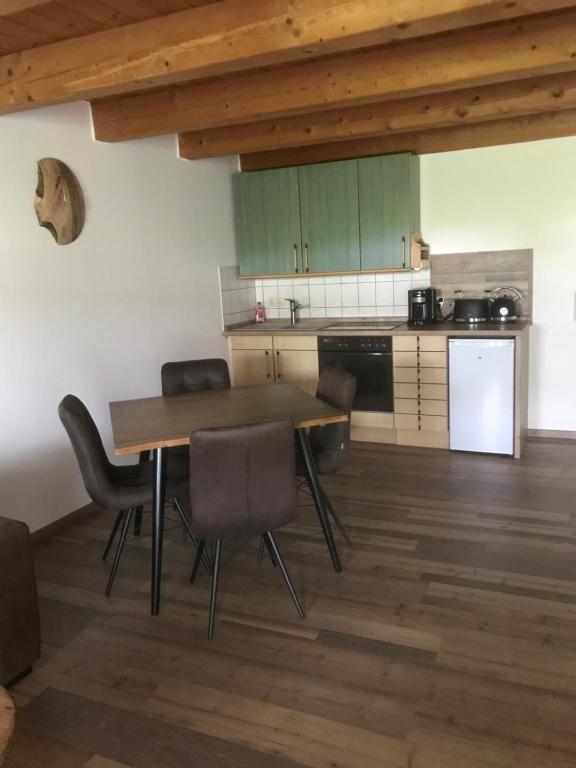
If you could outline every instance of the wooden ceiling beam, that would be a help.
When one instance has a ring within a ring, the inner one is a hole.
[[[526,79],[511,82],[347,108],[181,134],[179,138],[180,156],[189,159],[194,159],[235,154],[243,154],[330,142],[403,133],[566,109],[576,109],[576,72]]]
[[[404,152],[427,154],[556,138],[576,135],[576,109],[538,114],[446,128],[348,141],[336,142],[313,146],[302,147],[273,152],[265,152],[242,155],[240,159],[242,171],[252,171]]]
[[[111,141],[224,126],[392,99],[568,71],[576,67],[576,9],[552,16],[541,16],[408,41],[401,44],[324,58],[316,61],[157,91],[95,102],[92,109],[96,139]]]
[[[0,59],[0,113],[80,99],[94,99],[260,67],[281,64],[373,45],[393,42],[481,23],[513,18],[526,14],[573,7],[573,0],[428,0],[316,0],[223,0],[211,4],[85,36],[6,56]],[[7,0],[14,7],[26,0]]]
[[[45,5],[54,0],[1,0],[0,5],[0,18],[8,16],[27,10],[32,10],[40,6]]]

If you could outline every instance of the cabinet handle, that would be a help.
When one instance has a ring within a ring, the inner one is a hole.
[[[305,243],[304,248],[304,270],[307,274],[309,271],[309,247],[307,243]]]
[[[276,378],[278,379],[282,377],[282,375],[280,369],[280,352],[278,349],[276,352],[277,357]]]
[[[299,269],[298,268],[298,249],[296,244],[295,243],[293,247],[294,265],[294,273],[298,273]]]
[[[406,268],[406,240],[405,236],[402,236],[401,241],[402,268]]]
[[[270,354],[268,350],[265,350],[266,362],[266,376],[267,378],[271,378],[271,374],[270,372],[268,363],[269,359],[269,354]]]

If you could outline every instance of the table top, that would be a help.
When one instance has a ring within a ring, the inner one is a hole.
[[[291,417],[296,428],[303,428],[347,421],[347,415],[315,397],[286,383],[276,383],[219,390],[209,390],[167,397],[163,396],[113,402],[109,403],[116,454],[125,454],[165,447],[169,447],[190,444],[190,434],[198,429],[241,425]]]

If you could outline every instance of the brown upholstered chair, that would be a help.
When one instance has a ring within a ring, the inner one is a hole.
[[[153,467],[151,461],[130,466],[115,466],[108,459],[98,429],[86,407],[78,398],[68,394],[59,405],[59,416],[70,438],[82,475],[86,489],[91,499],[100,506],[118,512],[104,554],[105,559],[119,529],[121,530],[106,590],[106,596],[110,594],[134,513],[153,501]],[[185,492],[186,475],[174,476],[169,467],[166,498],[171,499],[181,492]],[[182,519],[183,524],[187,526],[187,521]]]
[[[356,390],[356,378],[351,374],[343,369],[331,366],[325,366],[321,372],[316,395],[319,399],[348,414],[349,421],[315,427],[310,430],[309,439],[317,470],[319,476],[336,473],[343,468],[348,460],[350,451],[350,417]],[[322,489],[325,504],[336,525],[348,544],[352,543],[340,519],[334,509],[327,495]],[[305,474],[303,463],[298,459],[297,473],[300,477]]]
[[[230,377],[227,363],[225,359],[214,358],[164,363],[161,370],[162,394],[167,396],[205,390],[230,388]]]
[[[285,419],[250,425],[195,431],[191,437],[190,450],[190,493],[189,497],[190,523],[192,534],[201,541],[190,579],[193,583],[207,541],[211,544],[210,568],[212,572],[212,588],[208,634],[209,640],[213,637],[222,544],[223,539],[237,539],[241,537],[263,536],[274,556],[300,617],[304,615],[272,531],[296,518],[298,509],[295,467],[295,443],[293,422]]]
[[[31,668],[40,655],[40,624],[30,534],[27,524],[0,517],[0,560],[2,576],[0,580],[0,685],[4,685],[15,680]]]

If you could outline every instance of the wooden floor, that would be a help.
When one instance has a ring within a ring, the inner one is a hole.
[[[209,583],[205,573],[194,587],[186,584],[193,552],[174,531],[165,550],[164,608],[158,618],[148,616],[149,538],[130,543],[112,600],[102,596],[107,572],[99,558],[112,520],[107,512],[87,519],[46,540],[38,549],[37,563],[44,641],[42,661],[13,691],[18,704],[17,733],[8,768],[153,768],[289,768],[300,765],[328,768],[575,768],[576,756],[576,442],[531,441],[522,461],[443,452],[356,444],[348,470],[325,484],[354,537],[353,548],[342,547],[344,573],[334,574],[312,510],[303,507],[299,521],[278,536],[308,616],[300,623],[277,572],[268,561],[257,566],[255,541],[226,565],[215,641],[205,640]]]

